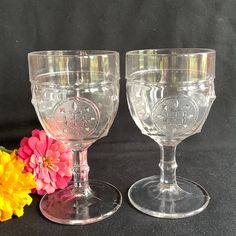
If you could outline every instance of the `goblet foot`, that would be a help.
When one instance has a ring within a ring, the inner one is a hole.
[[[106,182],[94,180],[90,180],[89,183],[90,187],[93,193],[86,197],[83,195],[73,195],[73,185],[71,185],[66,188],[62,190],[57,191],[51,194],[44,195],[40,202],[40,209],[43,215],[50,220],[54,222],[62,224],[75,225],[80,225],[93,223],[104,219],[110,216],[118,210],[121,205],[122,201],[122,196],[118,189],[112,185]]]
[[[160,176],[152,176],[150,177],[144,178],[138,181],[131,186],[128,192],[128,196],[130,201],[133,206],[139,210],[144,213],[155,217],[164,218],[175,219],[189,217],[197,214],[204,210],[207,206],[210,200],[208,193],[198,184],[190,180],[181,177],[177,177],[177,184],[173,185],[160,185]]]

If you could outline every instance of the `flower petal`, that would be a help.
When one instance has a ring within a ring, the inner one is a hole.
[[[26,154],[30,156],[33,152],[32,151],[29,147],[30,146],[25,145],[23,148],[23,150]]]
[[[58,175],[57,179],[56,184],[58,188],[62,189],[66,187],[68,183],[65,178],[62,177]]]
[[[41,179],[37,179],[37,185],[36,189],[38,190],[42,189],[44,184],[43,183]]]
[[[29,138],[26,137],[22,138],[22,139],[20,143],[21,148],[22,147],[28,144],[28,139]]]
[[[37,137],[39,137],[39,134],[40,130],[36,129],[35,128],[32,132],[32,136]]]
[[[24,152],[22,147],[20,148],[19,148],[17,152],[18,154],[18,158],[23,159],[24,160],[28,158],[28,155]]]
[[[42,142],[37,142],[36,147],[36,149],[41,156],[45,156],[46,149],[46,145]]]
[[[39,137],[41,142],[45,144],[46,147],[47,144],[47,138],[46,134],[44,130],[41,130],[39,133]]]
[[[51,150],[47,150],[46,153],[46,157],[52,157],[52,155],[53,151]]]
[[[36,145],[39,140],[37,137],[30,137],[28,140],[28,144],[31,149],[34,150],[36,147]]]
[[[47,142],[47,146],[50,150],[51,145],[55,142],[55,140],[49,137],[48,136]]]
[[[44,190],[49,194],[54,192],[56,190],[55,187],[51,186],[52,185],[48,185],[46,186],[45,186]]]

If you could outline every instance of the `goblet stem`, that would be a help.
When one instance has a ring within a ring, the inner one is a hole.
[[[74,193],[72,194],[80,197],[82,196],[87,197],[92,194],[91,188],[90,188],[88,179],[89,171],[89,167],[87,163],[87,149],[83,150],[84,151],[73,150],[73,169],[72,167],[73,175],[73,184],[74,184],[72,192]]]
[[[160,188],[168,188],[172,187],[177,186],[176,175],[177,164],[176,161],[176,145],[174,146],[166,146],[160,145],[161,155],[159,166],[161,171],[160,174]]]

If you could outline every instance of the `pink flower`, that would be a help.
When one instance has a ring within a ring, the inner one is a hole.
[[[25,172],[30,172],[34,174],[37,183],[36,192],[41,195],[54,192],[57,189],[62,189],[66,187],[71,179],[72,175],[71,169],[72,163],[72,154],[70,150],[66,146],[60,142],[48,137],[44,130],[33,130],[31,138],[25,137],[21,140],[20,144],[20,148],[18,150],[18,158],[22,159],[26,164],[25,168]]]

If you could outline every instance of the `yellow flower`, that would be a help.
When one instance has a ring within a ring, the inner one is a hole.
[[[5,221],[12,218],[13,214],[19,217],[23,215],[24,211],[24,205],[30,205],[33,199],[29,195],[32,189],[36,187],[36,183],[34,177],[32,173],[24,173],[24,162],[16,158],[16,150],[15,150],[9,154],[6,150],[0,148],[0,221]]]

